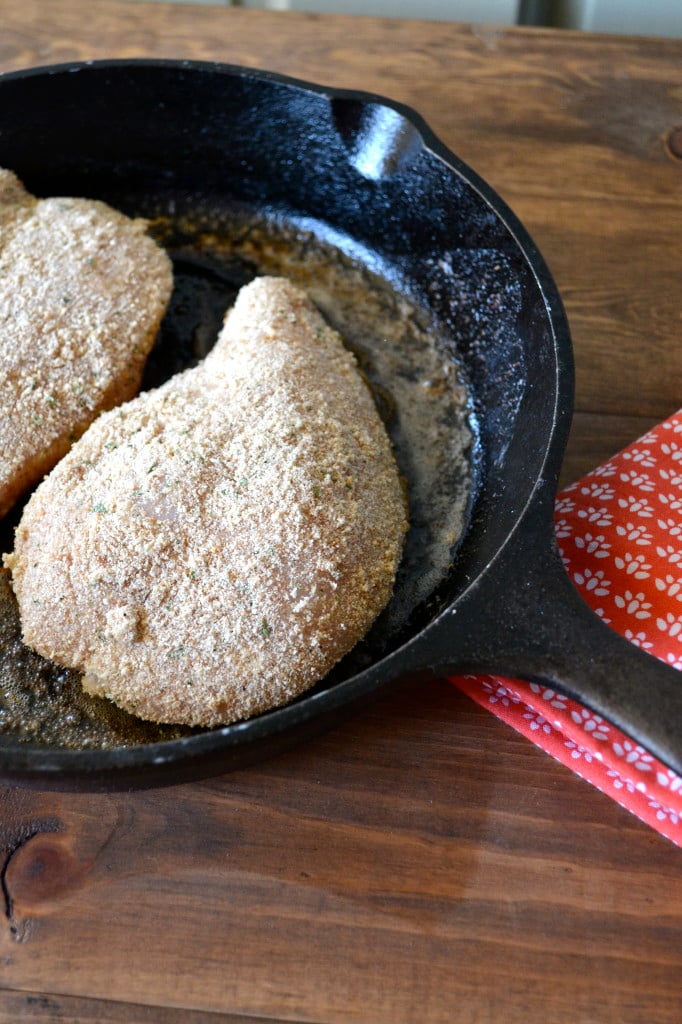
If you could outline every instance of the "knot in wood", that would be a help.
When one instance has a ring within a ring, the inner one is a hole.
[[[7,890],[11,893],[13,906],[22,914],[30,913],[60,897],[78,884],[83,873],[83,868],[62,838],[49,834],[39,834],[23,845],[15,852],[7,868],[6,877]]]
[[[665,138],[665,146],[667,154],[674,160],[678,161],[682,160],[682,125],[677,125],[668,132]]]

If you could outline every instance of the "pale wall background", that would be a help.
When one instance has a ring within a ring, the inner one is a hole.
[[[399,17],[504,25],[522,24],[554,26],[587,31],[682,37],[682,0],[174,0],[174,2],[223,4],[229,6]],[[154,2],[154,0],[136,0],[136,2]]]

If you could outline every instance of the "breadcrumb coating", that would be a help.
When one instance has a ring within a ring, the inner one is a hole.
[[[354,358],[302,291],[284,278],[258,278],[241,291],[216,344],[203,363],[99,418],[33,494],[17,529],[14,554],[5,557],[20,607],[24,642],[55,662],[83,671],[85,687],[152,721],[213,726],[242,719],[291,700],[319,680],[366,632],[391,595],[407,527],[405,495],[386,431]]]
[[[0,517],[58,461],[102,409],[108,409],[132,397],[139,389],[145,361],[155,339],[172,290],[172,268],[167,254],[147,235],[145,221],[129,218],[98,201],[73,198],[37,199],[27,192],[13,172],[0,169],[0,434],[3,443],[0,464]]]

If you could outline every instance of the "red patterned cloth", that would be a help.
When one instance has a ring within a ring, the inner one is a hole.
[[[629,640],[677,669],[682,669],[682,410],[560,494],[555,506],[555,528],[563,560],[571,579],[597,614]],[[465,676],[451,680],[465,693],[668,838],[682,847],[682,778],[599,716],[556,691],[535,684],[491,676]]]

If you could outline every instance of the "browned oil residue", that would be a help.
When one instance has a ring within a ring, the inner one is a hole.
[[[305,288],[354,353],[370,385],[389,433],[408,494],[411,526],[392,601],[381,618],[379,643],[370,640],[365,650],[351,656],[350,673],[381,654],[419,605],[427,600],[447,575],[458,540],[465,527],[471,492],[470,467],[472,444],[467,393],[449,347],[440,345],[424,315],[408,301],[402,291],[338,247],[295,225],[250,217],[241,212],[225,215],[219,224],[212,213],[181,218],[162,215],[152,223],[154,232],[183,270],[177,277],[176,296],[148,366],[147,386],[152,386],[203,356],[215,340],[222,316],[240,286],[258,274],[282,274]],[[83,693],[78,672],[65,670],[41,658],[22,644],[19,615],[7,572],[0,573],[0,732],[9,742],[32,743],[66,749],[100,749],[154,742],[189,734],[190,730],[142,722],[106,701]],[[11,526],[2,523],[2,550],[11,548]],[[227,282],[211,293],[211,280]]]

